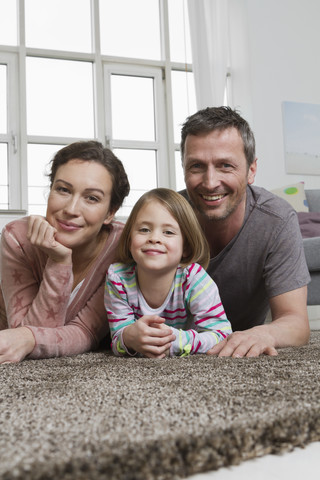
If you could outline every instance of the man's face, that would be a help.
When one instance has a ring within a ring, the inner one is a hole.
[[[235,128],[229,128],[224,130],[216,130],[200,135],[188,135],[186,139],[183,163],[186,187],[190,198],[199,214],[210,220],[224,220],[236,213],[239,207],[245,203],[246,186],[253,183],[256,172],[256,161],[248,168],[241,136]]]

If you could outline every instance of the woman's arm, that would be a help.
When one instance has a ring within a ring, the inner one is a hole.
[[[66,324],[60,327],[52,328],[38,327],[28,326],[35,338],[35,346],[32,352],[29,356],[31,358],[46,358],[51,357],[77,354],[96,349],[103,338],[107,335],[109,328],[103,301],[104,289],[104,281],[89,299],[85,301],[83,307],[71,318],[67,317]],[[81,293],[88,296],[88,291]]]
[[[28,344],[25,355],[30,354],[30,358],[40,358],[81,353],[97,347],[98,343],[106,334],[108,330],[108,325],[103,302],[104,284],[104,274],[93,272],[90,280],[79,292],[75,300],[68,307],[73,280],[72,266],[60,264],[49,259],[41,252],[30,244],[26,238],[27,223],[19,221],[17,226],[15,221],[3,231],[1,250],[1,274],[9,327],[18,327],[21,343],[26,336],[21,333],[27,331],[27,335],[31,334],[35,342],[31,353]],[[97,260],[101,269],[105,272],[110,262],[110,257],[112,250],[101,259]],[[6,348],[0,343],[0,356],[2,348]],[[19,328],[27,326],[24,330]]]
[[[20,327],[16,329],[8,329],[0,331],[0,363],[14,363],[19,362],[25,358],[28,354],[32,352],[35,344],[35,340],[33,334],[28,328],[24,327]]]
[[[11,224],[3,230],[1,238],[1,267],[2,289],[6,305],[7,319],[9,327],[16,327],[30,325],[48,327],[55,327],[64,325],[68,303],[70,297],[73,279],[72,264],[66,265],[55,262],[31,245],[25,236],[26,232],[26,224],[20,221]]]
[[[98,290],[94,293],[90,299],[74,318],[70,319],[66,325],[54,328],[28,326],[0,331],[0,362],[5,361],[15,362],[22,360],[27,356],[32,359],[53,357],[78,354],[95,349],[108,332],[108,326],[105,309],[103,303],[103,297],[104,285],[101,285]]]

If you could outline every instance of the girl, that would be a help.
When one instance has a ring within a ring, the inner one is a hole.
[[[79,141],[60,149],[52,160],[50,179],[50,190],[47,207],[46,218],[39,216],[30,216],[7,224],[1,235],[1,268],[2,290],[9,329],[0,331],[0,363],[20,361],[27,356],[34,358],[50,357],[80,353],[96,348],[108,331],[103,300],[106,268],[115,260],[115,250],[123,227],[121,223],[114,221],[114,215],[129,192],[129,184],[122,163],[111,151],[97,141]]]
[[[117,258],[121,263],[112,264],[109,268],[106,281],[105,302],[112,339],[112,350],[117,355],[133,355],[137,352],[151,358],[162,358],[167,355],[183,356],[198,353],[205,353],[231,333],[231,326],[225,315],[217,287],[205,270],[209,261],[209,250],[194,212],[186,200],[175,191],[163,188],[157,188],[146,193],[138,200],[129,217],[120,238],[117,254]]]

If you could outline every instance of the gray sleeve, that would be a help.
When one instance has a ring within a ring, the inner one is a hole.
[[[263,273],[267,294],[269,298],[304,286],[308,284],[310,280],[310,275],[307,267],[301,234],[296,213],[292,212],[288,215],[286,223],[284,222],[283,227],[276,235],[267,255]]]

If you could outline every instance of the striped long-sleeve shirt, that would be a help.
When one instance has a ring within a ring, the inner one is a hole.
[[[138,285],[136,275],[136,268],[134,263],[129,265],[119,263],[110,265],[106,279],[105,302],[112,339],[112,350],[117,355],[130,354],[124,343],[122,336],[125,327],[133,323],[144,315],[158,315],[165,319],[165,324],[170,326],[176,337],[170,349],[170,356],[200,353],[205,353],[216,344],[225,338],[232,332],[231,325],[226,316],[220,297],[217,286],[204,269],[198,264],[194,263],[185,268],[178,267],[169,293],[161,306],[154,309],[147,304]]]

